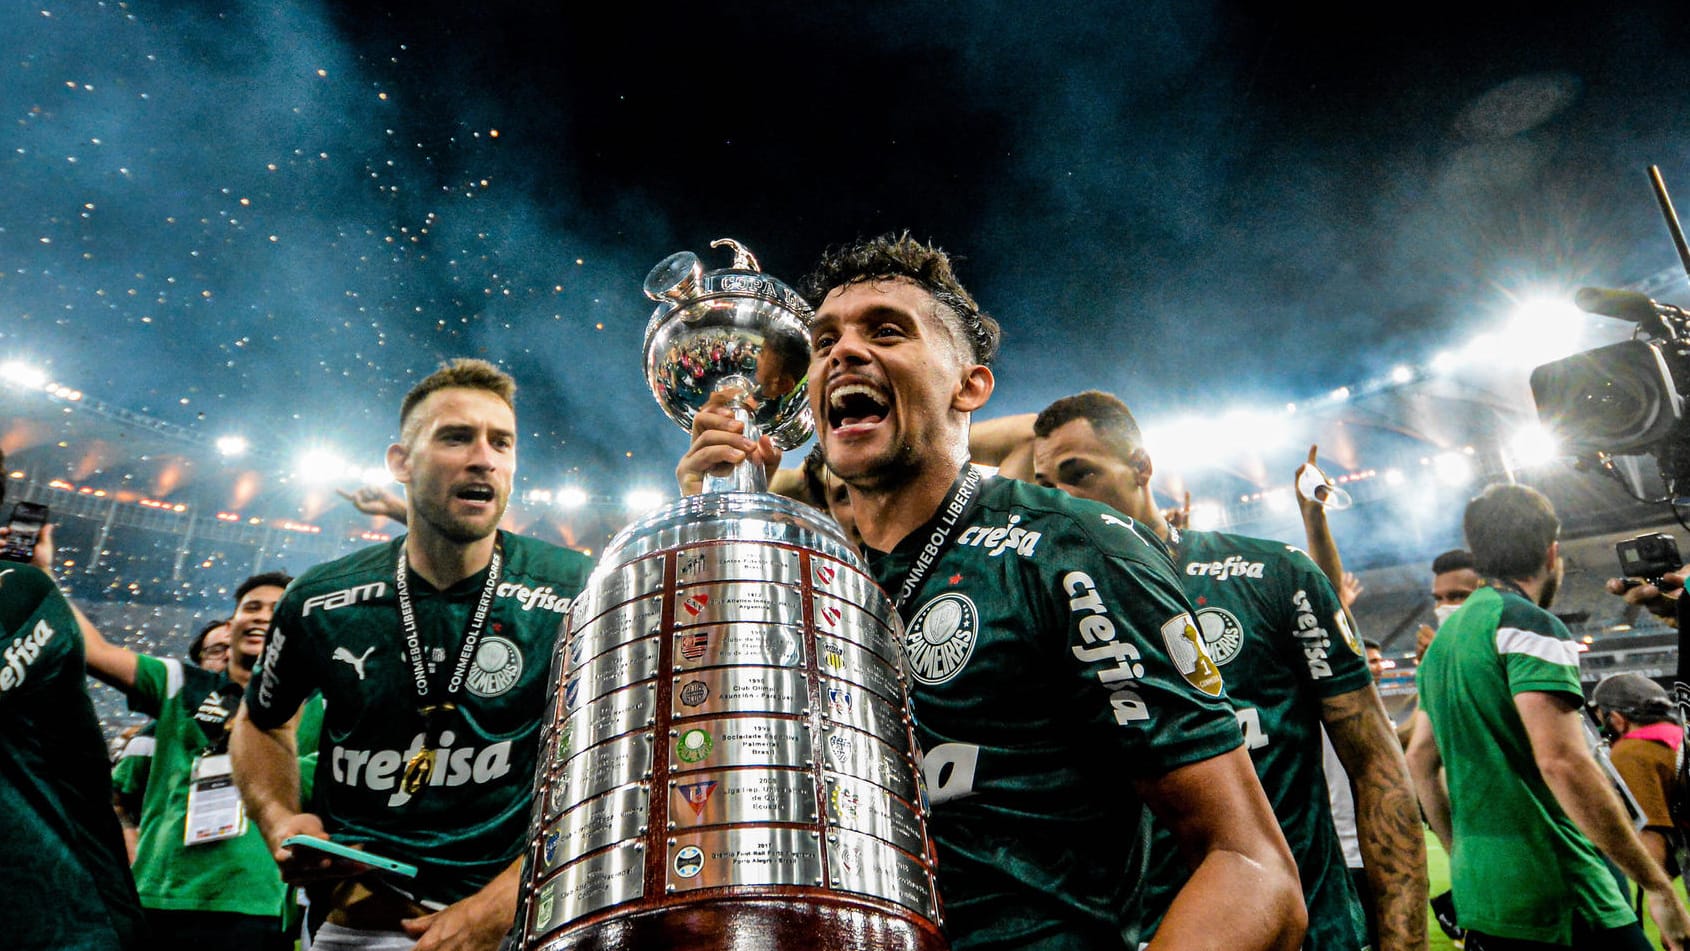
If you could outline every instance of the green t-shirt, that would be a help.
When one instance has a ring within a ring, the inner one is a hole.
[[[1165,551],[1152,535],[1103,506],[1015,480],[987,479],[976,503],[955,528],[954,540],[907,603],[905,644],[910,666],[917,739],[922,749],[946,924],[955,948],[1078,949],[1131,947],[1120,916],[1143,869],[1146,810],[1131,782],[1236,749],[1242,740],[1214,665],[1208,660]],[[870,553],[875,578],[895,593],[930,539],[931,525],[913,533],[890,554]]]
[[[419,866],[418,897],[449,903],[474,893],[519,855],[526,841],[538,742],[553,649],[569,605],[590,574],[591,560],[575,551],[502,532],[503,568],[481,638],[451,712],[440,718],[438,760],[428,784],[412,795],[401,785],[406,764],[423,748],[425,728],[397,604],[394,570],[404,537],[310,569],[294,581],[278,605],[264,656],[246,695],[251,720],[263,730],[283,724],[305,696],[320,690],[326,702],[312,807],[337,841],[367,844],[371,851]],[[408,580],[433,703],[443,702],[469,621],[488,579],[486,569],[441,592],[411,571]]]
[[[1618,927],[1636,920],[1598,851],[1568,817],[1543,779],[1515,703],[1514,695],[1536,691],[1563,695],[1570,704],[1583,702],[1576,645],[1562,622],[1517,593],[1481,587],[1442,626],[1417,671],[1416,684],[1444,765],[1452,809],[1453,841],[1451,872],[1457,918],[1464,927],[1500,937],[1569,945],[1576,922],[1598,929]]]
[[[280,916],[284,890],[277,867],[256,824],[248,821],[244,833],[231,839],[186,845],[189,798],[195,764],[204,757],[226,752],[226,723],[238,707],[242,689],[225,675],[169,659],[138,655],[134,686],[128,693],[130,709],[156,718],[155,739],[142,805],[134,872],[142,903],[148,909],[236,913],[264,917]]]
[[[1212,659],[1220,667],[1257,773],[1297,863],[1310,919],[1304,951],[1355,950],[1367,945],[1365,913],[1356,894],[1333,823],[1323,764],[1321,699],[1364,688],[1371,682],[1362,645],[1351,629],[1330,582],[1306,554],[1281,542],[1213,532],[1180,532],[1175,546],[1176,566]],[[1170,832],[1156,823],[1151,849],[1152,868],[1143,907],[1145,934],[1154,929],[1190,873]]]
[[[110,802],[107,753],[98,721],[86,690],[84,646],[80,630],[67,602],[48,576],[32,566],[0,563],[0,815],[6,819],[6,835],[0,838],[0,915],[5,921],[3,943],[10,949],[98,951],[139,948],[144,930],[139,902],[129,873],[125,848]]]

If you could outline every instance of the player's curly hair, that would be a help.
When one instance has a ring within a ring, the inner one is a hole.
[[[997,321],[980,309],[976,301],[955,277],[951,255],[934,245],[918,241],[907,232],[888,234],[827,249],[813,271],[800,282],[799,289],[811,306],[819,308],[830,291],[854,284],[894,278],[907,279],[929,293],[949,314],[955,330],[968,342],[974,363],[990,365],[998,353],[1002,331]]]

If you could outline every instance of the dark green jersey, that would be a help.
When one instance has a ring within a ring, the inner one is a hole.
[[[989,479],[945,551],[905,607],[917,739],[922,747],[947,925],[956,948],[1079,949],[1128,947],[1119,913],[1142,868],[1146,812],[1132,782],[1230,751],[1242,740],[1164,549],[1147,531],[1105,507],[1015,480]],[[913,533],[891,554],[869,554],[877,581],[895,593],[931,538],[931,526]]]
[[[590,573],[590,560],[574,551],[501,531],[503,568],[478,646],[456,695],[446,696],[470,620],[487,582],[487,568],[442,592],[411,571],[408,580],[432,704],[450,700],[456,707],[436,720],[438,761],[426,785],[413,794],[402,788],[403,771],[425,744],[425,728],[395,592],[396,561],[404,537],[310,569],[292,583],[277,608],[265,655],[246,696],[253,722],[264,730],[284,724],[305,696],[320,689],[326,701],[312,807],[333,837],[419,866],[419,896],[448,903],[475,892],[520,854],[528,824],[539,729],[552,651],[568,606]]]
[[[1560,620],[1516,592],[1479,588],[1441,627],[1417,671],[1416,684],[1446,770],[1453,831],[1451,877],[1457,916],[1463,926],[1499,937],[1554,944],[1571,944],[1576,925],[1598,930],[1622,926],[1636,919],[1595,846],[1568,816],[1542,776],[1514,700],[1517,693],[1542,692],[1561,695],[1569,705],[1583,703],[1577,645]]]
[[[141,947],[142,913],[129,872],[124,845],[110,802],[109,766],[100,727],[86,689],[84,643],[70,607],[48,576],[32,566],[0,562],[0,813],[6,820],[6,834],[0,838],[0,914],[6,923],[3,943],[8,949],[102,951]]]
[[[189,796],[196,764],[205,757],[227,754],[227,723],[238,707],[242,688],[224,674],[199,668],[178,660],[138,655],[134,685],[127,693],[131,710],[155,717],[155,740],[147,773],[140,816],[135,873],[143,906],[154,909],[235,913],[263,917],[279,917],[283,910],[284,887],[267,845],[256,825],[248,822],[243,833],[232,838],[188,844]]]
[[[1303,947],[1312,951],[1353,951],[1366,945],[1365,919],[1332,820],[1323,763],[1321,699],[1367,687],[1371,680],[1362,645],[1352,631],[1329,581],[1306,554],[1281,542],[1216,532],[1186,531],[1177,536],[1174,559],[1210,654],[1222,672],[1257,773],[1296,860],[1309,913],[1309,928]],[[1152,845],[1153,864],[1143,908],[1147,930],[1158,923],[1189,873],[1169,832],[1157,826]]]

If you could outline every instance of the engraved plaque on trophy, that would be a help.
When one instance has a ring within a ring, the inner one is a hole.
[[[846,537],[824,512],[765,492],[762,468],[748,462],[705,482],[705,491],[644,516],[615,536],[570,612],[558,653],[536,780],[536,805],[517,925],[523,951],[654,948],[939,951],[946,947],[908,701],[899,619]],[[709,272],[687,251],[668,257],[647,277],[646,293],[658,303],[645,337],[645,377],[662,409],[684,428],[711,399],[785,450],[808,439],[808,306],[789,286],[761,272],[749,251],[725,239],[735,254],[732,267]]]

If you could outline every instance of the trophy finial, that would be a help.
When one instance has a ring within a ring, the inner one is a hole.
[[[734,255],[732,267],[737,269],[761,272],[760,265],[751,251],[739,242],[731,238],[721,238],[712,242],[710,247],[731,247]]]

